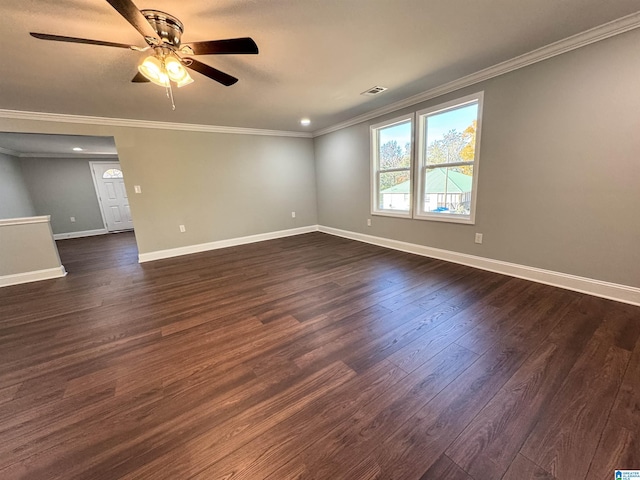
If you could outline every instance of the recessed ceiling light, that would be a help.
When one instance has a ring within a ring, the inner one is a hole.
[[[311,122],[310,119],[306,118],[302,118],[300,122],[302,126],[309,126]]]
[[[76,152],[80,152],[84,150],[83,149],[79,147],[74,147],[72,150]]]

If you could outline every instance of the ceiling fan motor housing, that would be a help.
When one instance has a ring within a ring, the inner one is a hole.
[[[180,20],[170,14],[156,10],[141,10],[141,12],[150,24],[164,44],[179,48],[181,43],[181,37],[184,31],[184,26]]]

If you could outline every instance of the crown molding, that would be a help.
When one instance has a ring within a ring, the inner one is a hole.
[[[76,154],[54,153],[40,153],[26,152],[24,153],[19,153],[17,156],[20,158],[64,159],[89,159],[118,160],[118,155],[113,153],[86,153]]]
[[[71,154],[61,153],[48,153],[26,152],[19,152],[0,147],[0,153],[12,156],[18,158],[36,158],[71,159],[113,159],[117,160],[118,156],[117,153],[81,153],[77,154],[75,153]]]
[[[20,153],[12,150],[1,147],[0,148],[0,153],[5,154],[10,156],[19,157],[20,155]]]
[[[358,116],[326,128],[313,132],[313,138],[358,124],[381,116],[461,89],[510,72],[580,48],[640,27],[640,12],[636,12],[553,43],[519,56],[418,94]]]
[[[61,123],[86,124],[104,126],[127,127],[198,132],[219,133],[247,135],[312,138],[312,132],[302,132],[271,130],[239,127],[222,126],[152,121],[76,115],[41,112],[34,112],[0,109],[0,118],[23,120],[50,121]]]

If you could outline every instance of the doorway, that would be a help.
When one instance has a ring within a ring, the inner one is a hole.
[[[112,161],[110,162],[90,162],[92,174],[105,226],[108,232],[131,230],[134,228],[127,194],[124,182],[124,177],[119,162]]]

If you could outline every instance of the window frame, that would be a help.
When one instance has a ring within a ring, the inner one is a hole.
[[[415,162],[415,113],[412,113],[396,117],[385,121],[370,125],[370,176],[371,196],[370,201],[371,211],[371,215],[375,215],[404,218],[412,218],[413,214],[415,194],[415,184],[414,180]],[[378,207],[380,168],[379,159],[379,138],[378,131],[382,129],[406,122],[410,122],[411,139],[410,163],[408,169],[395,169],[383,170],[383,172],[402,171],[407,170],[409,174],[410,190],[408,211],[388,209],[381,209]]]
[[[484,92],[482,91],[417,111],[415,126],[418,130],[417,134],[416,165],[415,169],[416,185],[414,201],[413,218],[420,220],[436,221],[453,223],[474,224],[476,215],[480,149],[481,139]],[[474,159],[472,163],[460,163],[442,164],[442,168],[449,166],[472,165],[473,171],[470,211],[469,215],[434,213],[424,211],[424,196],[426,173],[428,166],[426,161],[425,126],[426,119],[430,116],[477,102],[478,106]]]

